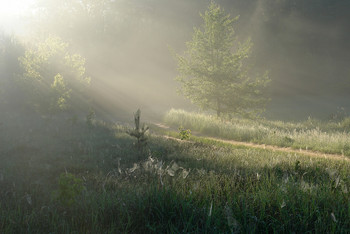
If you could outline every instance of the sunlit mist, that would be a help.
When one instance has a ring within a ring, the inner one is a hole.
[[[350,0],[0,0],[0,234],[15,233],[350,233]]]
[[[24,30],[25,32],[25,23],[28,19],[29,16],[34,13],[31,9],[31,6],[32,8],[35,1],[36,0],[10,0],[12,1],[1,0],[0,3],[0,29],[4,30],[5,32],[18,34],[19,33],[23,33]]]
[[[185,51],[187,42],[191,40],[194,27],[200,27],[203,22],[199,14],[204,12],[209,2],[205,1],[166,0],[162,1],[155,0],[147,1],[103,0],[99,1],[85,0],[60,1],[56,0],[13,0],[0,2],[0,30],[9,35],[13,35],[21,41],[26,41],[26,46],[34,46],[52,35],[57,36],[69,44],[70,51],[82,55],[86,60],[86,72],[92,77],[91,88],[91,95],[100,108],[104,106],[106,113],[118,112],[118,108],[130,111],[140,107],[148,114],[160,112],[164,113],[172,107],[199,110],[176,91],[181,85],[173,79],[178,75],[174,54],[181,54]],[[342,106],[348,109],[348,94],[350,70],[348,69],[349,27],[347,12],[347,2],[337,1],[328,4],[318,4],[316,0],[305,4],[297,0],[294,5],[286,1],[270,1],[242,0],[234,1],[220,0],[216,1],[233,17],[240,15],[238,22],[234,23],[235,35],[241,43],[250,37],[253,44],[251,57],[249,62],[251,74],[260,73],[268,69],[271,80],[269,91],[271,102],[267,106],[266,116],[276,118],[306,118],[311,115],[325,118]],[[298,110],[291,115],[289,109]]]

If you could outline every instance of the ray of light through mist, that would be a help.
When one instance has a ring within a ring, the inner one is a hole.
[[[199,27],[202,23],[199,13],[205,11],[209,1],[142,0],[95,0],[68,1],[48,0],[14,0],[0,2],[0,27],[4,33],[17,35],[28,44],[34,43],[50,35],[57,35],[68,43],[71,50],[77,52],[86,58],[86,69],[92,78],[91,94],[95,99],[95,103],[107,113],[131,112],[140,107],[148,114],[163,113],[173,107],[192,110],[197,109],[176,92],[180,85],[173,79],[177,76],[177,65],[171,51],[182,54],[186,48],[186,42],[192,39],[193,27]],[[338,107],[349,107],[348,97],[350,70],[348,65],[350,44],[349,19],[346,9],[350,6],[344,1],[312,1],[308,3],[296,0],[294,5],[287,1],[275,1],[239,0],[235,1],[219,0],[217,2],[232,16],[240,16],[235,28],[238,41],[243,41],[250,37],[254,43],[252,60],[252,73],[269,70],[272,81],[269,90],[271,101],[267,108],[267,116],[274,118],[304,118],[310,115],[325,117],[334,111]],[[290,115],[290,109],[296,114]]]

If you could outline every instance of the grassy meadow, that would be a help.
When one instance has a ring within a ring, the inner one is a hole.
[[[0,4],[0,234],[45,233],[51,234],[148,233],[350,233],[350,134],[349,70],[350,53],[350,0],[307,1],[215,0],[206,1],[170,0],[2,0]],[[307,115],[330,117],[328,121],[311,118],[297,122],[269,120],[261,117],[251,118],[260,114],[271,118],[294,119]],[[186,112],[175,108],[202,109],[205,113]],[[214,112],[226,119],[208,115]]]
[[[103,122],[54,118],[45,119],[37,116],[17,116],[9,116],[10,120],[2,119],[0,139],[0,232],[6,233],[199,233],[294,232],[298,233],[313,232],[350,232],[350,203],[349,199],[350,179],[350,164],[348,160],[306,156],[298,153],[293,154],[275,150],[249,148],[244,146],[236,146],[202,137],[193,137],[181,141],[178,132],[169,133],[179,138],[165,137],[163,131],[151,126],[148,136],[147,146],[141,149],[135,147],[136,139],[128,134],[133,125],[108,124]]]
[[[271,145],[282,147],[290,147],[296,149],[303,149],[322,152],[323,153],[340,154],[350,156],[350,118],[346,118],[339,122],[323,121],[309,118],[308,120],[301,122],[293,122],[273,121],[261,119],[259,120],[254,120],[235,118],[229,121],[223,121],[213,116],[172,109],[164,116],[164,122],[169,125],[175,127],[183,127],[207,136],[217,137],[225,139]]]

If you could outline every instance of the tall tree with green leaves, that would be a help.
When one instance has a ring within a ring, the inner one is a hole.
[[[249,71],[249,67],[247,63],[247,59],[251,54],[252,44],[250,38],[242,43],[238,43],[234,30],[233,23],[238,20],[238,17],[232,18],[218,5],[212,1],[205,14],[200,14],[205,23],[199,28],[195,28],[192,40],[187,43],[187,51],[182,55],[177,55],[179,76],[176,79],[182,83],[181,91],[183,95],[202,108],[208,110],[215,110],[218,117],[234,114],[254,116],[262,112],[268,99],[264,97],[263,92],[269,81],[267,72],[262,76],[251,77]]]
[[[80,108],[86,104],[87,95],[84,93],[90,85],[90,78],[85,73],[85,59],[79,54],[70,53],[68,49],[68,44],[64,42],[58,37],[49,37],[43,42],[39,43],[31,49],[27,49],[24,55],[19,58],[20,65],[25,73],[15,76],[17,83],[25,95],[27,103],[41,113],[55,113],[60,111],[69,110]]]

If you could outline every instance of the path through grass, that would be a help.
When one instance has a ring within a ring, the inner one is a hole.
[[[302,154],[230,144],[209,139],[193,137],[189,140],[184,141],[167,138],[153,134],[149,135],[148,148],[142,156],[134,146],[135,140],[126,133],[127,127],[118,125],[99,123],[89,126],[82,122],[74,124],[59,120],[44,121],[38,119],[11,125],[5,121],[0,138],[0,233],[48,233],[52,232],[65,233],[69,232],[88,233],[151,233],[187,232],[198,233],[262,232],[294,232],[298,233],[313,232],[350,232],[350,163],[346,160],[335,160],[331,158],[317,158]],[[58,191],[69,191],[82,180],[83,190],[78,194],[70,193],[74,203],[63,203],[53,195]],[[61,174],[70,173],[71,184],[64,187],[59,186]]]
[[[166,115],[164,119],[166,124],[176,128],[181,126],[200,133],[207,136],[231,140],[284,147],[288,147],[299,150],[299,149],[316,151],[328,154],[334,154],[350,156],[350,126],[348,126],[348,119],[338,123],[328,122],[323,122],[316,120],[309,119],[308,121],[297,123],[287,123],[279,121],[256,120],[240,119],[237,118],[230,121],[223,121],[212,116],[195,113],[191,113],[181,110],[176,110],[172,109]]]

